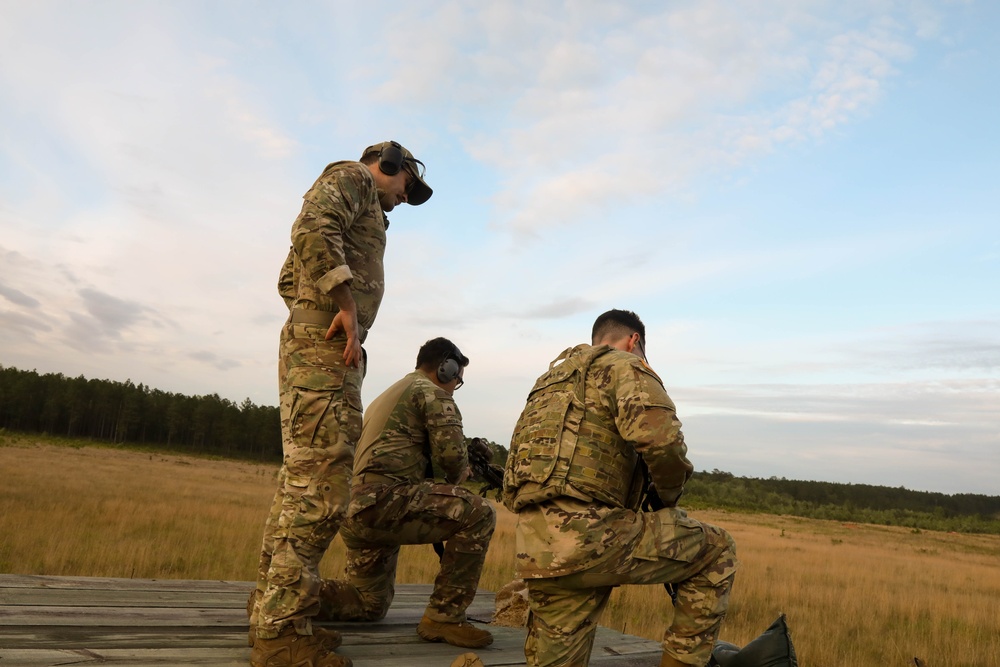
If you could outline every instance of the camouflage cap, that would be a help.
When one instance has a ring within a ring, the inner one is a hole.
[[[362,152],[362,159],[372,154],[381,154],[386,147],[396,146],[402,153],[402,166],[414,179],[412,184],[407,194],[407,203],[415,206],[423,204],[431,197],[433,191],[424,179],[425,165],[419,160],[415,158],[411,152],[397,142],[393,141],[384,141],[368,147]]]

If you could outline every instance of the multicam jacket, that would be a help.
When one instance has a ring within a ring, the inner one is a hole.
[[[380,205],[375,181],[368,167],[358,162],[343,161],[329,164],[304,197],[304,203],[291,231],[292,246],[282,268],[277,289],[288,307],[334,312],[338,310],[329,293],[340,283],[349,283],[357,308],[359,325],[367,332],[375,320],[384,292],[383,256],[385,252],[387,223]]]
[[[365,413],[361,436],[355,451],[354,470],[356,484],[366,472],[415,485],[425,479],[428,468],[428,455],[441,470],[448,482],[455,483],[468,466],[468,458],[459,410],[452,397],[419,371],[413,371],[388,388],[371,403]]]
[[[605,346],[580,345],[565,351],[535,383],[514,432],[504,480],[504,504],[519,515],[517,532],[518,572],[523,577],[551,577],[582,570],[600,563],[606,554],[621,553],[620,546],[639,540],[642,523],[635,520],[645,483],[640,457],[664,504],[674,506],[694,468],[686,457],[686,447],[674,407],[658,376],[637,356]]]

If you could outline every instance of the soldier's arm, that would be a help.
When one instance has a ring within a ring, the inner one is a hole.
[[[366,188],[363,176],[359,171],[337,168],[326,171],[305,195],[302,209],[292,229],[291,240],[304,272],[324,292],[329,293],[339,284],[350,283],[353,277],[346,261],[344,246],[344,237],[363,209]],[[367,170],[362,164],[358,167]]]
[[[621,371],[616,393],[618,406],[617,423],[620,434],[628,441],[632,442],[648,467],[651,479],[660,497],[666,506],[675,506],[683,491],[683,487],[693,472],[693,466],[687,458],[687,449],[674,405],[656,375],[636,363]]]
[[[342,283],[335,286],[330,294],[338,310],[325,336],[325,340],[329,340],[341,330],[345,333],[347,340],[343,357],[348,367],[358,367],[363,356],[360,334],[360,326],[357,319],[357,307],[347,283]]]
[[[288,254],[279,274],[278,287],[278,292],[284,301],[287,308],[291,308],[297,296],[297,287],[295,283],[294,269],[294,251],[290,248]]]
[[[292,243],[303,269],[321,290],[329,295],[337,305],[340,312],[328,330],[327,339],[332,338],[337,331],[342,330],[347,334],[348,343],[344,356],[347,365],[357,366],[362,356],[358,330],[356,307],[350,288],[353,276],[346,260],[344,238],[353,223],[364,211],[371,197],[375,196],[375,184],[367,167],[357,164],[326,171],[304,196],[305,202],[292,231]]]
[[[458,484],[465,480],[469,474],[468,454],[463,433],[461,415],[453,399],[442,390],[436,389],[432,398],[425,404],[426,423],[431,456],[444,473],[447,483]]]

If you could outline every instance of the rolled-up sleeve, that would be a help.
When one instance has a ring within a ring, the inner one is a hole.
[[[342,283],[350,283],[353,277],[345,256],[344,237],[363,211],[362,202],[366,202],[374,184],[366,166],[358,164],[336,169],[328,168],[305,195],[303,207],[292,229],[292,246],[299,259],[303,270],[322,292],[328,293]]]

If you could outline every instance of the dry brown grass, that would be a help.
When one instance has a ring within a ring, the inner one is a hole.
[[[782,611],[787,614],[801,663],[810,667],[908,665],[919,655],[931,667],[1000,667],[1000,536],[973,536],[762,515],[744,515],[704,511],[695,517],[725,527],[735,536],[742,562],[722,638],[742,646],[756,636]],[[91,446],[58,446],[9,435],[0,436],[0,571],[9,573],[94,576],[252,580],[263,522],[273,491],[275,467]],[[602,623],[632,634],[660,638],[671,614],[666,595],[658,585],[617,589]],[[500,507],[497,530],[480,586],[496,591],[513,576],[513,516]],[[432,581],[437,560],[429,546],[405,547],[399,570],[400,583]],[[325,576],[338,576],[344,561],[339,539],[322,565]]]

